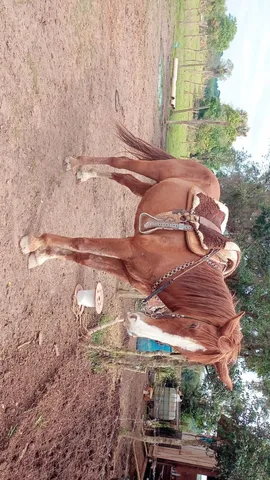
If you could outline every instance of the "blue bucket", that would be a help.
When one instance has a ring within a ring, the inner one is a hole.
[[[159,343],[153,340],[145,338],[137,338],[137,343],[136,347],[138,351],[146,352],[163,351],[169,353],[173,352],[171,351],[173,350],[171,346],[164,344]]]

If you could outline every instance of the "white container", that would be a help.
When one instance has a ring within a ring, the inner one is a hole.
[[[173,69],[173,75],[172,75],[176,82],[178,75],[178,58],[174,58]]]
[[[78,305],[81,305],[87,307],[95,307],[95,290],[80,290],[77,294],[77,299]]]
[[[176,83],[174,83],[172,84],[171,95],[171,100],[175,100],[176,98]]]
[[[90,290],[79,290],[76,297],[77,297],[77,304],[86,307],[95,308],[97,313],[100,314],[102,310],[104,301],[104,298],[102,286],[100,282],[96,285],[96,289]]]

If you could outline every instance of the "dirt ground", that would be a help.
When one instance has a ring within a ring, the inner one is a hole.
[[[116,299],[117,280],[104,273],[55,261],[29,272],[18,247],[19,238],[29,232],[38,234],[45,231],[70,236],[108,236],[120,237],[131,234],[136,200],[131,193],[107,179],[95,179],[78,186],[71,173],[63,172],[62,161],[67,155],[87,153],[98,156],[111,156],[123,150],[113,133],[112,120],[119,120],[134,133],[159,146],[165,136],[161,123],[166,110],[166,97],[163,111],[159,111],[160,93],[159,64],[163,64],[163,91],[168,92],[170,57],[173,41],[173,3],[166,0],[49,0],[45,1],[17,0],[2,0],[0,7],[0,138],[1,172],[0,205],[1,285],[0,308],[1,340],[0,429],[0,476],[2,480],[40,479],[108,479],[130,469],[125,454],[121,454],[121,445],[117,447],[117,436],[122,421],[130,417],[133,427],[141,408],[139,404],[144,377],[125,371],[122,376],[91,374],[84,347],[78,340],[78,324],[71,310],[72,295],[77,282],[88,288],[101,280],[105,293],[104,313],[112,317],[125,311],[126,304]],[[119,342],[125,337],[120,326],[112,336],[112,341]],[[92,317],[89,322],[95,323],[98,318]]]

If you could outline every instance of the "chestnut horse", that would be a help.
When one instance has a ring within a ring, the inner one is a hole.
[[[185,273],[159,293],[160,299],[173,314],[168,314],[158,319],[139,313],[128,314],[129,332],[136,336],[149,338],[171,345],[175,350],[183,353],[190,361],[214,365],[221,380],[232,390],[232,385],[227,365],[233,363],[239,354],[242,337],[240,329],[240,315],[236,313],[233,299],[226,285],[221,268],[213,268],[212,262],[201,261],[199,256],[188,249],[184,232],[163,230],[154,232],[149,235],[141,235],[139,228],[139,218],[141,213],[146,212],[153,216],[163,212],[186,208],[188,194],[191,187],[197,186],[208,196],[218,201],[220,194],[219,181],[211,171],[197,161],[189,159],[176,159],[164,151],[149,144],[135,137],[123,127],[118,126],[119,137],[128,145],[131,153],[136,152],[136,159],[125,157],[69,157],[66,161],[66,170],[73,169],[80,181],[99,176],[106,176],[125,186],[141,198],[135,217],[134,236],[122,239],[116,238],[70,238],[47,233],[37,237],[30,235],[24,236],[19,243],[23,254],[29,254],[29,269],[39,266],[49,259],[60,259],[73,262],[96,269],[103,270],[128,283],[144,294],[149,295],[155,282],[160,279],[160,284],[164,283],[163,275],[180,265],[188,266],[192,264],[194,268],[186,268]],[[145,183],[129,174],[100,172],[93,169],[84,172],[82,166],[100,164],[134,172],[152,180]]]

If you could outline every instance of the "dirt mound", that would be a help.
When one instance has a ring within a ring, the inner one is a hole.
[[[83,352],[72,354],[66,362],[47,383],[46,392],[34,407],[18,416],[16,425],[11,425],[6,433],[6,439],[3,443],[3,450],[0,460],[0,466],[1,478],[16,480],[29,479],[50,480],[54,479],[63,480],[95,479],[100,478],[109,479],[113,466],[113,456],[116,443],[120,419],[119,406],[119,383],[115,383],[110,375],[93,375]]]

